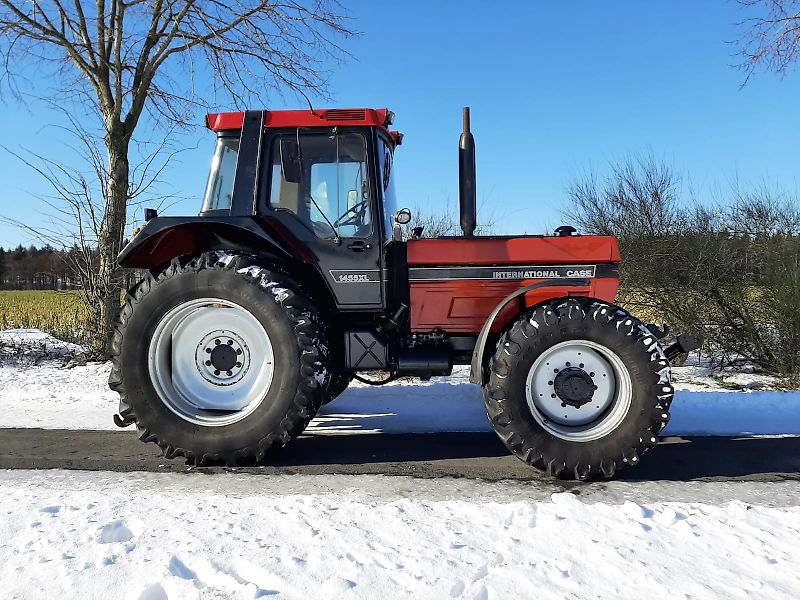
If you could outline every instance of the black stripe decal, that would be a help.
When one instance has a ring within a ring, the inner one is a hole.
[[[452,280],[518,280],[541,279],[584,278],[618,278],[618,270],[616,265],[610,264],[601,264],[597,265],[520,265],[453,267],[413,267],[409,269],[409,281]]]

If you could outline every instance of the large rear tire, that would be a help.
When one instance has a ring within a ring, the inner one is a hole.
[[[511,452],[524,461],[554,476],[565,478],[612,477],[618,468],[639,464],[640,455],[658,443],[658,434],[667,425],[673,392],[670,382],[670,366],[655,338],[642,323],[618,307],[598,301],[571,299],[541,306],[524,316],[502,335],[489,366],[490,377],[484,388],[484,399],[488,415],[497,434]]]
[[[293,280],[257,265],[246,265],[240,257],[211,253],[186,261],[174,260],[166,270],[141,282],[129,294],[114,329],[110,388],[120,393],[120,424],[136,423],[140,440],[157,443],[167,458],[183,456],[193,463],[223,462],[231,465],[243,460],[260,460],[270,448],[284,445],[303,431],[322,403],[330,375],[328,349],[318,314]]]
[[[323,405],[327,405],[335,399],[347,389],[352,380],[352,376],[345,373],[335,373],[330,377],[330,382],[327,388],[325,396],[323,401]]]

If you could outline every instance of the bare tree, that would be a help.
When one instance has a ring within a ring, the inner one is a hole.
[[[740,48],[739,53],[741,60],[739,66],[746,74],[745,83],[757,71],[761,69],[779,74],[784,76],[800,56],[800,0],[738,0],[739,4],[746,9],[759,12],[756,16],[746,18],[738,23],[743,33],[736,43]]]
[[[100,311],[106,337],[110,332],[110,324],[119,309],[121,281],[116,259],[124,239],[127,209],[132,196],[130,151],[144,113],[171,126],[188,124],[196,110],[226,100],[241,108],[253,100],[265,103],[268,90],[280,89],[326,97],[324,61],[345,56],[335,39],[353,35],[336,0],[312,0],[306,3],[290,0],[245,2],[241,0],[97,0],[91,3],[80,0],[0,0],[0,51],[7,86],[20,96],[26,92],[18,83],[25,68],[53,68],[60,101],[91,108],[89,115],[101,123],[104,146],[103,166],[97,174],[102,191],[97,238],[97,267],[102,299]]]
[[[68,126],[63,127],[73,140],[65,145],[70,154],[83,157],[81,164],[84,169],[29,151],[21,153],[0,145],[3,149],[37,174],[48,186],[48,192],[31,194],[45,205],[41,220],[33,224],[0,215],[0,221],[8,222],[26,231],[49,247],[58,249],[70,272],[74,275],[86,305],[88,318],[85,331],[76,333],[75,338],[92,343],[97,354],[104,352],[105,324],[102,308],[109,292],[108,283],[100,276],[98,244],[102,230],[109,176],[103,150],[103,140],[94,136],[67,113]],[[153,187],[163,186],[162,174],[173,157],[183,150],[170,147],[169,128],[157,142],[139,142],[141,158],[131,160],[126,211],[129,215],[128,224],[132,222],[131,214],[146,204],[160,210],[167,202],[181,198],[175,194],[150,193]]]
[[[438,205],[429,203],[425,205],[415,204],[410,209],[412,216],[411,222],[403,227],[405,239],[411,239],[415,228],[422,227],[422,238],[432,238],[462,235],[458,205],[453,203],[448,196],[442,204]],[[475,232],[476,236],[491,235],[496,230],[496,221],[494,210],[479,211],[478,222]]]
[[[659,237],[673,233],[679,222],[678,202],[681,180],[672,167],[649,154],[629,158],[624,161],[609,164],[609,174],[600,181],[595,173],[589,173],[572,183],[568,189],[570,205],[563,215],[583,230],[606,235],[614,235],[623,239],[636,238]]]

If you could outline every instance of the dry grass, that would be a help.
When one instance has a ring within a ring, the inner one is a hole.
[[[60,339],[68,341],[85,341],[89,328],[89,310],[80,292],[74,291],[0,291],[0,329],[25,328],[35,328],[49,333]]]

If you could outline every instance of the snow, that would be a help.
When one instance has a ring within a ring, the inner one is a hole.
[[[74,597],[148,600],[210,598],[527,598],[783,598],[800,597],[800,557],[795,548],[800,529],[800,482],[612,481],[579,486],[555,481],[485,482],[481,480],[331,475],[281,475],[128,473],[0,470],[0,575],[4,597],[26,599]],[[63,366],[79,349],[32,330],[0,331],[0,426],[121,430],[112,424],[118,397],[106,387],[110,363]],[[469,385],[467,368],[457,368],[451,377],[424,382],[402,380],[377,388],[356,382],[312,422],[309,430],[315,434],[490,431],[478,386]],[[666,435],[800,435],[800,391],[776,391],[774,379],[751,372],[727,372],[722,384],[706,365],[696,362],[675,369],[677,391]]]
[[[707,356],[699,356],[696,352],[690,354],[683,366],[672,368],[672,382],[676,389],[682,390],[695,391],[711,390],[716,391],[732,391],[755,390],[775,388],[779,383],[779,379],[771,375],[760,373],[754,365],[748,363],[722,369],[715,368]]]
[[[0,360],[31,363],[44,359],[51,360],[59,358],[71,358],[86,352],[86,348],[80,345],[60,340],[38,329],[8,329],[0,331]]]
[[[716,484],[653,484],[643,493],[641,486],[614,481],[600,489],[585,485],[578,496],[544,483],[491,483],[461,480],[421,480],[367,476],[282,476],[123,474],[53,471],[0,471],[0,494],[4,499],[0,524],[0,576],[6,597],[22,599],[73,597],[171,598],[497,598],[634,597],[657,598],[790,598],[800,593],[800,560],[795,543],[800,531],[800,486],[797,482]]]
[[[53,429],[117,429],[112,420],[112,416],[118,409],[118,394],[108,389],[108,378],[111,363],[93,363],[66,369],[53,362],[42,364],[5,365],[0,370],[0,427],[33,427]]]

